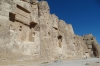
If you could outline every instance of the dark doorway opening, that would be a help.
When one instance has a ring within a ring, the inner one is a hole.
[[[62,35],[58,36],[58,42],[59,40],[58,44],[61,49],[62,47],[62,36],[60,36]]]

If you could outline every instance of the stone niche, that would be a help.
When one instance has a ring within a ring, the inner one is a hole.
[[[30,42],[34,42],[35,34],[34,29],[37,24],[37,23],[32,22],[30,23],[30,27],[29,40]]]
[[[10,21],[11,28],[12,30],[12,27],[16,29],[13,29],[17,31],[17,37],[15,37],[19,39],[17,40],[25,41],[34,42],[34,35],[35,37],[34,27],[38,24],[34,22],[31,22],[30,18],[32,17],[30,16],[31,14],[28,10],[23,7],[19,5],[16,5],[16,9],[15,7],[16,11],[15,9],[16,12],[12,13],[11,11],[9,14],[9,18],[11,22]]]
[[[61,49],[62,47],[62,36],[60,34],[58,37],[58,45]]]

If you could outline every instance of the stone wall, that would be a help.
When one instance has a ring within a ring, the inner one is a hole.
[[[30,0],[0,0],[0,60],[43,60],[50,59],[48,60],[63,59],[72,59],[76,58],[93,57],[99,57],[100,51],[98,46],[99,46],[96,40],[91,34],[82,36],[75,35],[71,24],[66,24],[66,22],[62,20],[58,20],[60,19],[54,14],[50,14],[50,9],[48,4],[46,1]]]

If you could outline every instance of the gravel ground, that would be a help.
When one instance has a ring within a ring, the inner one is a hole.
[[[34,61],[36,62],[32,61],[27,61],[21,62],[23,61],[17,62],[12,61],[14,62],[8,62],[10,61],[6,62],[2,61],[4,62],[0,62],[0,66],[100,66],[100,58],[92,58],[90,59],[89,57],[89,59],[75,60],[62,60],[48,61]]]
[[[64,60],[59,60],[52,62],[54,63],[49,63],[38,65],[41,66],[100,66],[100,59],[96,58],[90,58],[92,59],[88,59],[78,60],[68,60],[70,61]]]

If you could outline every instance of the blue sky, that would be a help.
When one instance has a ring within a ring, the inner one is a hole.
[[[51,14],[56,14],[59,18],[60,19],[64,20],[65,22],[69,24],[69,23],[72,24],[75,34],[77,34],[81,36],[81,35],[90,34],[90,33],[94,35],[96,38],[99,44],[100,44],[100,0],[45,0],[48,1],[50,8]]]

